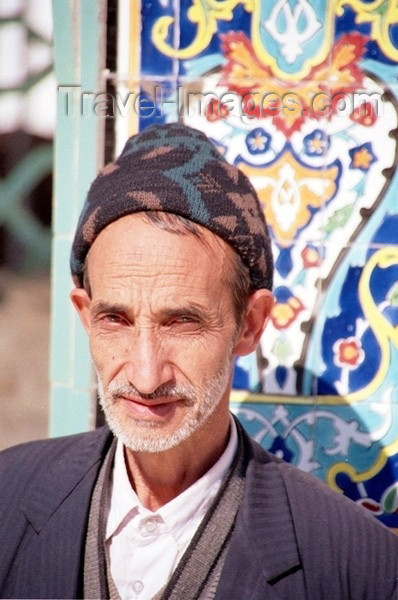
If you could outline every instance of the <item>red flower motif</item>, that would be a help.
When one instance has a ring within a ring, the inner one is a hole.
[[[372,126],[377,119],[377,115],[374,107],[372,103],[367,102],[364,104],[362,104],[355,109],[350,116],[351,120],[365,126]]]
[[[319,251],[316,247],[312,245],[307,245],[301,252],[301,256],[303,260],[303,264],[305,268],[315,267],[319,266],[322,262],[322,257]]]
[[[355,369],[364,359],[364,352],[360,341],[354,337],[344,339],[340,339],[335,342],[333,346],[335,364],[339,366],[351,369]]]
[[[213,122],[225,118],[229,113],[228,109],[226,108],[226,104],[221,103],[218,99],[214,98],[210,100],[205,109],[205,116],[209,122]]]

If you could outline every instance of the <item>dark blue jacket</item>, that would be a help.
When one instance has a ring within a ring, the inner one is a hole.
[[[216,600],[398,600],[398,538],[353,502],[339,495],[311,476],[274,458],[247,438],[251,456],[247,472],[244,495],[217,590]],[[29,443],[6,450],[0,454],[0,598],[81,598],[83,557],[89,502],[98,471],[112,438],[105,427],[97,431],[64,438]]]

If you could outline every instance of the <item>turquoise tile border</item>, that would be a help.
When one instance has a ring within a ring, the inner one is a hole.
[[[61,384],[66,385],[70,382],[71,348],[71,340],[74,327],[74,321],[73,308],[69,298],[69,294],[71,287],[71,282],[69,277],[67,277],[69,260],[70,244],[69,240],[59,239],[55,239],[53,243],[53,257],[52,268],[53,272],[52,289],[52,325],[51,348],[51,363],[50,378],[52,385],[57,385]]]
[[[87,339],[70,301],[69,294],[72,284],[69,271],[69,253],[75,227],[88,188],[102,162],[102,147],[104,120],[93,114],[83,114],[80,106],[81,92],[94,92],[103,89],[103,59],[105,51],[104,36],[106,12],[105,0],[85,0],[81,2],[65,2],[61,0],[53,0],[55,65],[58,85],[57,114],[57,132],[55,150],[55,192],[53,233],[52,302],[51,365],[50,369],[51,387],[50,435],[55,436],[87,430],[92,426],[91,414],[93,410],[93,375]],[[68,97],[71,104],[66,105]]]

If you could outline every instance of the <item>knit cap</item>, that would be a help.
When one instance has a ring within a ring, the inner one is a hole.
[[[91,185],[77,227],[71,253],[71,271],[76,287],[83,287],[83,274],[85,258],[95,239],[106,226],[122,217],[136,212],[159,211],[180,215],[207,228],[232,246],[249,270],[252,291],[263,288],[272,289],[273,265],[269,235],[263,211],[256,193],[249,180],[240,170],[226,161],[203,132],[178,123],[155,125],[129,138],[120,156],[113,162],[105,166]]]

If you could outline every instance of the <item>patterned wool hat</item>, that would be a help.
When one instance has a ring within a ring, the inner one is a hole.
[[[128,214],[143,211],[161,211],[180,215],[207,228],[226,241],[233,247],[249,270],[252,290],[272,287],[273,264],[268,231],[263,212],[256,193],[248,179],[239,169],[227,163],[212,143],[202,132],[178,123],[152,126],[128,140],[119,158],[104,167],[91,186],[78,223],[71,254],[71,271],[76,287],[83,287],[83,272],[86,255],[97,236],[107,225]]]

